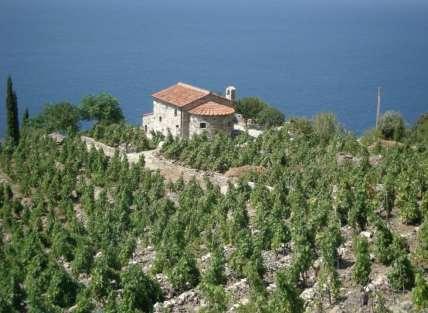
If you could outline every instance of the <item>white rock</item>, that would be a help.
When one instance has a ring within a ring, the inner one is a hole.
[[[362,236],[366,237],[368,239],[372,238],[372,234],[373,235],[371,232],[367,231],[363,231],[359,234]]]
[[[300,297],[306,301],[312,300],[315,296],[315,292],[314,288],[308,288],[304,290],[300,295]]]

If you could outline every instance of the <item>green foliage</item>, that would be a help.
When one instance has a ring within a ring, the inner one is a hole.
[[[30,121],[33,126],[45,128],[49,132],[56,131],[62,133],[76,133],[79,129],[80,116],[80,112],[78,108],[67,102],[59,102],[61,103],[50,104],[46,104],[43,109],[41,113],[35,118]]]
[[[334,114],[332,113],[321,113],[314,117],[313,123],[315,132],[322,142],[327,142],[342,132],[342,129],[339,124]]]
[[[135,312],[135,310],[140,310],[144,312],[152,312],[154,303],[162,300],[162,292],[158,284],[145,275],[143,271],[136,265],[130,265],[126,271],[121,274],[121,284],[123,289],[122,300],[124,307],[130,312]]]
[[[303,313],[304,309],[303,300],[299,297],[299,293],[294,284],[289,281],[286,274],[281,272],[277,276],[277,288],[272,299],[269,303],[269,308],[268,312],[281,313]]]
[[[366,286],[369,281],[369,277],[371,270],[371,264],[368,247],[368,241],[364,238],[357,238],[354,243],[355,249],[356,261],[354,265],[352,274],[355,282],[362,286]]]
[[[218,285],[222,284],[226,282],[226,278],[224,273],[226,260],[225,259],[223,249],[218,247],[212,252],[211,259],[209,267],[204,274],[203,279],[204,282],[210,285]]]
[[[384,296],[383,297],[383,292],[378,291],[374,293],[373,309],[373,313],[393,313],[387,307],[385,301],[386,303]]]
[[[208,283],[201,286],[203,296],[206,299],[208,306],[200,311],[206,313],[211,313],[224,312],[227,310],[228,298],[223,286]]]
[[[75,303],[76,298],[79,288],[78,284],[62,269],[57,269],[53,268],[46,294],[46,297],[48,301],[63,308],[69,307]]]
[[[399,257],[399,256],[408,252],[408,248],[405,239],[393,234],[387,228],[382,230],[379,229],[375,239],[375,252],[380,262],[386,265],[390,265],[393,261]]]
[[[424,278],[422,273],[417,271],[415,281],[415,286],[412,290],[412,300],[413,302],[419,310],[428,308],[428,284]]]
[[[118,123],[124,120],[124,117],[118,100],[109,94],[106,93],[102,93],[98,95],[90,95],[86,97],[82,100],[80,109],[83,118],[87,120],[91,120],[97,123],[103,122],[104,123]]]
[[[403,223],[408,224],[418,224],[421,220],[422,216],[422,212],[420,211],[419,206],[415,198],[411,199],[406,200],[408,201],[401,201],[399,214],[401,219]]]
[[[266,108],[265,108],[259,112],[257,117],[256,119],[256,123],[261,125],[267,128],[275,126],[279,126],[283,124],[284,122],[284,114],[274,107],[270,106]]]
[[[378,127],[384,139],[395,140],[400,140],[404,137],[405,133],[405,123],[403,118],[400,113],[391,111],[387,111],[380,118]]]
[[[109,294],[112,289],[112,281],[118,281],[117,273],[110,267],[107,256],[103,255],[96,260],[94,266],[91,272],[91,278],[92,276],[91,285],[91,289],[94,296],[99,299],[105,297]]]
[[[236,112],[242,115],[246,120],[250,119],[254,120],[256,124],[262,125],[266,127],[279,126],[284,122],[284,115],[279,111],[275,108],[269,105],[259,98],[255,97],[248,97],[239,100],[236,104]]]
[[[130,151],[140,152],[140,151],[153,149],[156,147],[156,143],[148,139],[144,131],[140,128],[129,125],[125,123],[98,123],[88,132],[88,136],[89,136],[110,146],[116,147],[123,146]]]
[[[239,155],[237,152],[238,146],[244,143],[248,138],[245,134],[233,139],[223,134],[216,134],[212,140],[208,140],[206,133],[201,135],[195,135],[191,140],[183,139],[174,139],[171,137],[168,138],[163,146],[161,151],[166,157],[179,160],[195,168],[207,170],[213,170],[223,172],[232,166],[239,166],[243,160],[247,160],[246,153]]]
[[[412,141],[426,146],[428,143],[428,113],[423,113],[417,120],[415,124],[411,130],[411,135]]]
[[[172,284],[176,289],[180,291],[184,291],[189,289],[195,286],[199,283],[200,274],[198,269],[196,265],[196,260],[192,255],[188,253],[184,253],[179,259],[176,265],[170,270],[169,277]]]
[[[82,240],[78,244],[74,252],[74,258],[71,264],[72,269],[74,274],[83,273],[89,273],[93,262],[94,249],[93,248],[90,244]]]
[[[17,145],[19,141],[20,137],[18,109],[17,97],[13,88],[13,84],[10,75],[7,79],[6,94],[6,106],[7,122],[6,137],[11,141],[13,145]]]
[[[379,141],[379,137],[380,139],[382,136],[382,134],[380,130],[376,128],[371,128],[373,129],[369,129],[364,132],[361,138],[361,143],[367,146],[368,146],[375,143]]]
[[[369,213],[369,205],[367,199],[367,194],[363,186],[359,186],[356,191],[354,204],[349,212],[348,220],[353,229],[358,232],[365,230],[367,225],[367,220]]]
[[[426,216],[424,220],[424,221],[420,227],[417,236],[417,245],[415,253],[415,257],[419,265],[423,266],[424,267],[428,267],[428,219]]]
[[[410,290],[414,285],[414,269],[406,255],[401,255],[393,262],[392,267],[390,271],[387,276],[388,277],[388,281],[390,285],[394,290],[399,291]]]
[[[314,260],[320,259],[315,291],[321,300],[333,302],[339,299],[341,282],[337,269],[341,263],[338,251],[350,224],[356,231],[375,228],[373,251],[380,262],[391,265],[390,282],[401,290],[409,280],[405,269],[412,266],[405,256],[409,251],[406,242],[387,225],[396,222],[401,210],[406,214],[416,202],[420,215],[418,238],[412,258],[421,267],[426,259],[426,220],[422,219],[428,210],[426,153],[418,146],[414,147],[409,136],[409,144],[386,149],[381,146],[375,151],[383,156],[378,165],[369,165],[369,152],[353,135],[340,130],[323,132],[318,129],[332,130],[329,119],[317,123],[303,119],[292,119],[278,128],[271,128],[257,138],[242,136],[231,138],[219,135],[212,138],[202,135],[189,140],[167,139],[163,153],[194,167],[225,171],[232,166],[257,165],[261,171],[247,173],[229,185],[226,193],[207,179],[201,183],[196,180],[167,183],[157,171],[151,171],[144,167],[144,159],[131,165],[118,154],[110,158],[95,149],[88,150],[78,136],[68,136],[60,146],[48,139],[46,129],[26,126],[16,147],[5,146],[0,152],[0,173],[9,183],[0,187],[0,307],[8,312],[22,312],[22,302],[27,312],[95,311],[114,312],[150,312],[154,302],[159,301],[160,289],[141,269],[150,268],[151,273],[159,273],[173,285],[175,294],[195,287],[201,291],[207,303],[206,312],[226,311],[230,309],[229,290],[222,287],[232,282],[225,274],[230,271],[233,280],[245,277],[249,287],[249,303],[239,309],[243,312],[303,312],[304,306],[300,294],[302,288],[313,286],[308,274],[315,268]],[[272,255],[282,259],[288,253],[291,257],[291,264],[278,274],[276,291],[268,292],[265,287],[266,270],[264,260]],[[94,128],[107,133],[101,138],[114,138],[115,142],[132,141],[130,134],[122,134],[115,124],[100,123]],[[367,254],[357,250],[356,276],[368,277]],[[336,160],[337,153],[348,153],[361,160],[360,164],[352,163],[339,165]],[[211,256],[207,264],[202,260],[209,252]],[[71,267],[72,277],[63,269]],[[155,262],[146,262],[154,254]]]

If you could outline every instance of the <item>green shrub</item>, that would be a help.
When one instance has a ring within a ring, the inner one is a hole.
[[[146,150],[154,149],[156,147],[156,143],[147,138],[147,134],[140,128],[129,125],[125,123],[100,123],[95,125],[89,132],[88,130],[88,136],[93,137],[95,140],[100,141],[110,146],[117,147],[122,146],[126,146],[127,150],[138,152]]]
[[[247,97],[239,100],[236,104],[236,112],[242,115],[245,120],[251,119],[257,124],[267,127],[277,126],[281,125],[284,121],[284,114],[275,108],[269,105],[265,102],[259,98],[255,97]]]
[[[366,286],[369,281],[369,278],[371,270],[371,264],[368,247],[368,241],[364,238],[357,238],[355,244],[354,242],[355,249],[356,261],[354,265],[352,275],[355,282],[362,286]]]
[[[413,302],[416,306],[418,310],[424,309],[428,309],[428,285],[421,272],[416,272],[415,286],[412,290],[412,300]]]
[[[410,262],[406,255],[401,255],[394,261],[391,269],[387,275],[389,284],[393,290],[399,291],[410,290],[414,285],[414,272],[413,267]]]
[[[386,111],[382,116],[379,121],[378,127],[384,139],[392,140],[400,140],[404,137],[405,133],[405,123],[403,118],[400,113],[391,111]]]
[[[169,272],[169,278],[174,288],[180,291],[184,291],[189,289],[195,286],[199,283],[200,275],[199,271],[196,265],[196,261],[194,257],[188,253],[184,253],[184,255],[179,259],[177,263]]]

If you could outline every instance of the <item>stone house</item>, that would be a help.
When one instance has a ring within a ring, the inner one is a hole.
[[[143,115],[142,126],[148,135],[151,131],[160,132],[166,136],[169,131],[174,137],[189,138],[195,134],[199,134],[205,131],[211,135],[217,132],[223,132],[229,134],[233,131],[235,118],[235,110],[234,106],[235,92],[235,87],[228,87],[226,90],[226,95],[222,96],[210,91],[179,82],[179,83],[153,94],[153,113],[148,113]]]

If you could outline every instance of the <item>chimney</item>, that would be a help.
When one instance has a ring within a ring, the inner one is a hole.
[[[236,97],[236,88],[233,86],[228,86],[226,89],[225,93],[225,97],[229,100],[231,101],[235,101]]]

